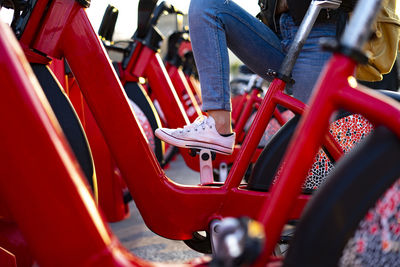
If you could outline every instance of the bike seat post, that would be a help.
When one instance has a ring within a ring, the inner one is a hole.
[[[340,0],[328,0],[330,1],[313,0],[310,5],[305,16],[304,17],[295,37],[283,62],[279,72],[284,77],[291,77],[291,73],[300,52],[319,14],[322,9],[337,9],[340,5],[342,1]]]

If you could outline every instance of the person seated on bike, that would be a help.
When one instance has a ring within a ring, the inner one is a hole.
[[[229,67],[228,48],[253,71],[265,79],[272,80],[267,74],[268,69],[278,70],[301,22],[312,0],[265,0],[263,13],[268,27],[258,19],[247,12],[231,0],[192,0],[189,9],[189,27],[193,51],[200,79],[203,103],[202,108],[208,115],[199,118],[191,124],[177,129],[159,128],[155,133],[159,138],[170,144],[180,147],[204,148],[227,154],[232,154],[235,142],[235,135],[232,131],[231,120],[231,109],[229,79]],[[324,64],[330,57],[330,53],[321,50],[319,43],[320,37],[331,38],[336,38],[338,10],[322,10],[300,54],[292,73],[295,82],[291,89],[294,97],[306,103]],[[342,2],[354,3],[354,0],[346,0]]]

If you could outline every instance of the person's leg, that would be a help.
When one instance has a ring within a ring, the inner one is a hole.
[[[209,116],[213,117],[215,121],[215,127],[218,133],[222,135],[227,135],[231,133],[232,133],[231,116],[231,115],[230,111],[222,110],[208,110],[207,112]]]
[[[312,29],[308,38],[305,43],[292,72],[292,76],[296,83],[292,86],[293,96],[305,103],[307,103],[312,92],[314,86],[326,62],[331,56],[331,52],[321,50],[320,41],[319,43],[321,37],[328,38],[336,38],[336,23],[316,23]],[[287,14],[283,14],[280,20],[282,39],[283,39],[282,44],[286,53],[299,27],[294,24],[294,23],[291,17]]]
[[[266,73],[268,68],[272,68],[277,69],[280,65],[284,56],[281,50],[280,40],[272,31],[256,18],[248,13],[233,2],[225,0],[192,0],[189,10],[189,26],[193,50],[199,74],[202,90],[203,110],[215,119],[217,130],[221,133],[231,132],[230,117],[231,106],[230,101],[228,47],[250,68],[261,76],[267,78]]]
[[[156,130],[156,135],[161,139],[173,145],[183,147],[207,148],[222,153],[232,153],[235,141],[235,134],[231,132],[231,109],[229,79],[229,68],[228,47],[252,70],[264,78],[268,78],[266,74],[268,69],[278,69],[284,57],[281,47],[280,40],[269,28],[230,0],[192,0],[189,10],[189,27],[193,50],[200,79],[202,90],[203,110],[209,113],[209,118],[201,118],[191,124],[179,129],[170,129],[162,128]]]

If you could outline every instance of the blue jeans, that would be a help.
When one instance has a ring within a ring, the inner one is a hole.
[[[257,19],[231,0],[191,0],[189,11],[189,27],[193,50],[202,88],[203,110],[231,110],[229,79],[229,67],[228,48],[245,64],[253,71],[265,79],[272,80],[266,73],[268,69],[279,70],[281,64],[298,28],[287,13],[281,14],[280,23],[281,36],[279,36]],[[326,60],[330,57],[330,53],[321,51],[318,41],[322,37],[336,37],[336,25],[332,23],[328,24],[315,24],[306,42],[293,70],[292,75],[295,82],[292,88],[293,96],[302,101],[307,102],[319,74]]]

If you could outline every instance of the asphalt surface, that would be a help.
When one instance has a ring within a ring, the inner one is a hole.
[[[130,216],[129,218],[117,223],[111,223],[110,225],[113,231],[119,238],[122,243],[129,251],[142,258],[151,261],[170,263],[182,263],[187,262],[195,258],[203,256],[203,254],[194,251],[188,247],[181,241],[170,240],[159,236],[149,230],[144,223],[141,216],[134,203],[131,201],[130,208]],[[191,185],[198,184],[200,179],[199,173],[190,170],[185,164],[182,157],[178,156],[176,160],[171,163],[169,169],[166,170],[166,175],[177,183]]]

